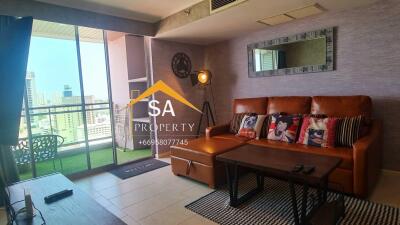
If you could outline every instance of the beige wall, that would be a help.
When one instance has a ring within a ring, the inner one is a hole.
[[[203,68],[204,56],[204,47],[195,45],[186,44],[157,40],[152,40],[151,48],[152,50],[152,59],[154,83],[161,80],[180,94],[201,110],[201,106],[203,102],[203,90],[193,87],[189,78],[181,79],[174,75],[171,68],[171,62],[174,55],[179,52],[186,53],[191,58],[192,66],[192,70],[198,70]],[[167,116],[163,117],[159,116],[156,119],[158,125],[164,123],[193,123],[198,121],[200,113],[190,108],[175,100],[171,100],[177,117]],[[194,131],[178,132],[174,133],[168,132],[158,132],[158,139],[179,138],[179,139],[186,138],[190,139],[195,137],[196,126]],[[160,101],[160,105],[164,106],[166,99],[172,99],[163,93],[159,92],[155,96],[156,100]],[[169,145],[158,145],[158,155],[168,151],[169,151]]]
[[[132,35],[128,35],[126,39],[126,46],[128,66],[128,78],[130,79],[134,79],[146,77],[145,51],[144,42],[144,37],[136,36]]]

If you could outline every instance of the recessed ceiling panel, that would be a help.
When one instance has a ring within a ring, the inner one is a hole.
[[[315,5],[309,6],[295,10],[285,13],[285,14],[297,19],[298,19],[314,15],[319,14],[325,11],[318,5],[316,3]]]
[[[281,15],[279,15],[271,17],[261,20],[257,21],[259,22],[268,25],[275,25],[291,21],[293,18],[283,14]]]

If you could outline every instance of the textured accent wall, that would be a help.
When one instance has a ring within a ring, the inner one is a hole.
[[[231,40],[216,44],[207,47],[205,53],[205,66],[211,70],[214,76],[213,81],[219,124],[231,119],[231,107],[232,99],[237,98],[265,96],[304,95],[368,95],[372,97],[374,106],[374,116],[384,121],[384,159],[383,166],[387,169],[400,170],[400,123],[398,119],[400,112],[400,1],[381,1],[380,2],[366,7],[340,12],[328,12],[319,16],[312,17],[281,25],[267,28],[262,31],[245,35]],[[246,44],[328,27],[337,27],[336,48],[336,70],[331,72],[260,78],[248,78],[247,55]]]
[[[192,64],[192,70],[198,70],[203,68],[204,56],[204,47],[200,46],[159,40],[152,40],[151,46],[154,84],[161,79],[164,82],[188,100],[198,108],[201,109],[201,105],[203,101],[203,91],[198,88],[192,87],[191,82],[189,78],[181,79],[175,76],[171,68],[171,62],[174,55],[179,52],[184,52],[191,58]],[[158,92],[155,96],[156,100],[160,101],[160,106],[164,106],[166,100],[171,99],[176,115],[174,118],[168,114],[163,117],[161,115],[156,118],[157,125],[164,124],[170,124],[174,123],[178,124],[183,123],[193,123],[198,121],[200,113],[167,96],[163,93]],[[196,126],[195,124],[194,131],[186,130],[185,131],[173,132],[160,131],[157,133],[159,141],[162,140],[178,138],[181,139],[185,137],[189,139],[193,138],[196,130]],[[169,151],[169,145],[159,144],[158,149],[158,154],[162,154]]]

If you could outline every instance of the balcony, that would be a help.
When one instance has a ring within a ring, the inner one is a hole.
[[[36,166],[37,176],[40,176],[55,172],[60,172],[66,175],[75,173],[81,171],[87,170],[87,163],[85,159],[86,153],[82,152],[69,155],[66,154],[61,156],[59,160],[61,160],[63,165],[63,169],[62,170],[57,158],[55,161],[55,169],[53,166],[53,160],[49,160],[37,163],[36,162]],[[152,154],[150,149],[137,150],[131,151],[125,151],[125,152],[121,149],[117,149],[117,153],[118,163],[122,163],[136,160],[144,158],[151,157]],[[111,160],[107,157],[112,154],[112,147],[108,148],[104,148],[96,150],[90,153],[91,157],[92,165],[95,168],[99,167],[108,163]],[[32,178],[32,169],[31,165],[26,165],[22,166],[18,166],[20,180]]]
[[[112,143],[112,138],[109,102],[104,103],[91,103],[83,105],[79,104],[30,107],[28,112],[24,109],[22,116],[20,132],[20,137],[26,137],[19,140],[21,143],[25,141],[24,145],[26,153],[24,162],[17,163],[21,180],[56,172],[60,172],[67,175],[81,172],[91,169],[118,163],[119,164],[153,156],[150,149],[125,150],[125,146],[116,146],[116,162],[114,158]],[[42,160],[35,156],[40,151],[46,151],[46,149],[35,150],[37,147],[36,137],[57,135],[63,138],[63,142],[57,145],[54,156],[47,156]],[[14,150],[14,158],[21,157]],[[29,140],[36,144],[29,145]],[[83,119],[84,111],[87,118]],[[30,124],[25,123],[30,120]],[[87,121],[86,126],[83,121]],[[36,161],[33,166],[32,161]],[[21,145],[17,148],[21,149]],[[30,148],[34,148],[33,152]]]

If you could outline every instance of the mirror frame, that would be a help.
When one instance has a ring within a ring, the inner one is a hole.
[[[307,32],[285,37],[278,38],[266,41],[264,41],[247,45],[248,59],[248,78],[277,76],[286,75],[301,74],[319,72],[334,71],[334,27],[328,28],[312,31]],[[266,48],[272,46],[298,42],[303,41],[316,39],[319,38],[326,38],[326,64],[318,65],[309,65],[305,66],[262,71],[255,71],[254,64],[254,57],[253,50],[259,48]]]

